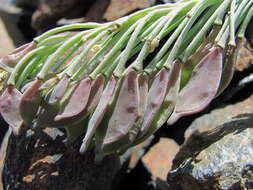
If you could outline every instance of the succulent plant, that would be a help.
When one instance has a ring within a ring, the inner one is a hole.
[[[172,4],[164,4],[144,9],[112,22],[100,24],[96,23],[84,23],[67,25],[50,30],[35,38],[34,41],[23,46],[1,59],[0,64],[0,82],[1,86],[0,109],[2,116],[8,123],[12,129],[14,134],[18,135],[23,129],[54,128],[65,128],[68,135],[68,142],[71,143],[83,134],[84,138],[79,153],[83,153],[93,147],[98,157],[113,153],[122,153],[130,147],[142,142],[151,135],[165,123],[174,124],[180,117],[201,111],[218,95],[227,87],[233,75],[237,54],[238,47],[253,13],[253,0],[185,0]]]

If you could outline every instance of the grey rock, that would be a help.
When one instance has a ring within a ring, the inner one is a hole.
[[[204,132],[195,132],[189,137],[176,157],[173,163],[173,170],[169,172],[167,178],[170,189],[187,190],[234,190],[253,189],[253,141],[252,137],[253,131],[253,114],[243,114],[226,122],[226,123],[215,128]]]

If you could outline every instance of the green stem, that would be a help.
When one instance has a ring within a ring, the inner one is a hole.
[[[40,55],[33,57],[31,61],[30,61],[22,72],[18,79],[17,84],[16,82],[16,87],[18,90],[27,78],[32,72],[35,68],[38,65],[47,57],[57,48],[62,44],[57,44],[53,46],[48,49],[46,49],[44,53],[43,51]]]
[[[49,37],[45,39],[39,43],[38,43],[37,47],[46,46],[53,45],[50,43],[55,43],[55,41],[58,42],[64,41],[68,38],[72,36],[69,32],[68,34],[59,34],[52,36]]]
[[[217,18],[217,17],[221,12],[225,12],[227,9],[230,3],[230,0],[225,0],[220,6],[212,15],[200,30],[192,41],[186,49],[182,57],[182,61],[185,62],[185,61],[189,56],[193,54],[199,46],[203,39],[214,23]],[[206,15],[208,15],[207,13]]]
[[[71,80],[76,80],[88,67],[92,67],[106,51],[107,50],[115,44],[121,37],[124,33],[125,31],[123,30],[119,32],[115,32],[109,36],[101,46],[101,48],[88,62],[83,64],[80,68],[71,78]]]
[[[223,26],[225,29],[222,34],[219,33],[221,37],[217,43],[218,46],[224,49],[226,45],[230,32],[228,22],[228,16]],[[236,20],[240,20],[240,19],[239,15],[240,16],[244,9],[247,9],[247,6],[248,0],[243,0],[238,7],[235,13],[234,18]],[[239,21],[237,21],[236,24],[237,26],[239,23]]]
[[[69,58],[75,54],[73,53],[76,53],[83,44],[83,42],[81,41],[76,45],[68,52],[66,56],[64,56],[64,59],[53,68],[53,72],[57,72],[62,65],[65,64],[68,59],[71,59]]]
[[[253,15],[253,5],[248,12],[248,13],[244,19],[242,24],[239,29],[238,34],[237,33],[238,38],[242,38],[241,39],[245,37],[245,32],[250,21]],[[248,2],[252,4],[253,2],[251,1],[252,2]]]
[[[199,16],[204,10],[210,6],[220,2],[221,1],[214,1],[204,0],[206,1],[202,1],[198,4],[191,10],[190,14],[192,14],[189,19],[185,27],[178,38],[174,45],[168,58],[164,66],[167,68],[169,68],[174,61],[176,57],[177,57],[180,52],[179,51],[189,30]]]
[[[77,58],[72,61],[69,65],[69,68],[67,72],[66,72],[68,76],[72,77],[77,66],[81,61],[87,54],[91,48],[107,34],[109,33],[109,30],[104,31],[98,30],[99,31],[94,31],[96,32],[89,34],[91,35],[86,36],[86,40],[88,40],[94,37],[95,36],[96,36],[84,49],[77,57]],[[101,34],[98,34],[99,33]]]
[[[50,30],[39,36],[34,39],[34,40],[36,43],[40,43],[43,40],[52,35],[62,32],[71,30],[84,29],[89,29],[96,28],[104,25],[96,23],[79,23],[77,24],[72,24],[60,27],[55,28]]]
[[[21,71],[30,59],[34,56],[38,54],[47,48],[45,47],[40,47],[31,51],[18,62],[11,74],[7,82],[8,85],[13,85],[14,87],[16,79],[19,75]]]
[[[135,23],[126,31],[120,39],[110,51],[104,58],[100,64],[98,66],[90,75],[91,78],[95,79],[95,78],[106,66],[111,60],[114,56],[118,52],[123,48],[124,41],[128,40],[129,36],[134,30],[137,26],[137,23]]]
[[[77,34],[69,39],[61,46],[49,57],[39,73],[38,74],[37,76],[38,78],[43,80],[46,76],[50,68],[55,64],[56,60],[64,54],[66,50],[67,50],[73,46],[74,44],[78,43],[81,39],[88,31],[84,31]]]
[[[229,25],[230,31],[230,38],[229,45],[234,47],[236,46],[235,37],[235,13],[236,1],[234,0],[232,0],[230,8],[230,27]]]

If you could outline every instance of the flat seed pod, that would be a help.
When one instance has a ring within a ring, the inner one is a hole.
[[[150,126],[145,132],[146,133],[141,133],[137,136],[139,137],[134,144],[134,145],[139,143],[143,141],[162,126],[167,120],[173,111],[178,95],[180,87],[181,72],[182,68],[182,63],[177,61],[175,61],[171,69],[169,75],[169,81],[167,87],[167,91],[164,100],[161,105],[158,112],[156,113],[151,125]]]
[[[117,83],[117,80],[113,75],[108,82],[106,87],[101,96],[101,98],[96,108],[89,121],[87,131],[83,140],[83,142],[80,149],[80,153],[84,153],[87,149],[98,127],[104,116],[107,109],[107,107],[114,93],[115,88]]]
[[[9,55],[5,56],[0,59],[0,68],[1,68],[9,72],[11,72],[10,68],[11,68],[15,67],[17,62],[21,59],[27,54],[31,51],[36,48],[36,43],[32,42],[25,44],[22,46],[16,49]]]
[[[222,78],[220,84],[219,89],[216,95],[217,96],[221,94],[224,91],[231,81],[232,80],[235,68],[235,66],[237,58],[238,52],[240,48],[242,42],[239,39],[238,46],[239,47],[230,47],[230,46],[225,50],[225,54],[223,60],[224,58],[223,63],[224,63],[223,66]]]
[[[143,74],[139,74],[138,77],[138,85],[140,101],[139,102],[139,117],[137,121],[135,122],[134,127],[130,130],[129,134],[129,138],[131,142],[132,143],[136,138],[141,128],[141,125],[143,121],[145,112],[148,102],[148,85],[149,79],[147,75]]]
[[[144,116],[144,119],[141,128],[141,134],[145,134],[148,130],[149,129],[156,114],[159,110],[162,103],[165,97],[169,80],[169,70],[165,68],[162,68],[157,74],[155,77],[148,93],[148,101]]]
[[[186,86],[182,89],[180,93],[176,104],[175,109],[171,117],[169,118],[168,123],[170,125],[174,123],[181,117],[187,115],[196,113],[203,110],[211,101],[215,96],[218,90],[221,79],[222,71],[222,53],[220,48],[215,47],[203,58],[193,71],[190,79]]]
[[[35,81],[30,81],[26,83],[20,90],[21,93],[24,93],[34,82]]]
[[[220,31],[220,26],[214,26],[211,32],[210,33],[204,40],[194,54],[189,57],[186,61],[183,66],[182,72],[181,83],[181,87],[184,87],[187,83],[190,77],[192,72],[195,67],[200,61],[203,58],[210,52],[210,50],[214,45],[214,41],[217,35]]]
[[[105,137],[103,143],[103,150],[110,149],[110,148],[117,149],[116,147],[107,147],[111,144],[117,141],[119,141],[127,135],[132,127],[133,127],[135,123],[140,116],[139,111],[139,102],[140,100],[138,86],[138,76],[136,71],[132,70],[131,69],[124,77],[122,84],[117,101],[115,106],[114,111],[109,121],[108,126]]]
[[[54,121],[59,121],[63,119],[67,119],[73,117],[77,115],[84,110],[86,106],[90,95],[91,87],[91,80],[90,78],[86,78],[81,81],[75,89],[70,97],[69,101],[68,102],[61,113],[55,117]]]
[[[63,96],[65,92],[68,87],[69,83],[69,80],[67,76],[65,74],[63,77],[57,84],[54,88],[50,95],[49,100],[48,98],[48,103],[50,104],[54,104],[58,102]]]
[[[58,77],[53,77],[49,79],[42,84],[40,88],[41,91],[47,91],[51,89],[58,81]]]
[[[143,117],[145,112],[148,100],[148,77],[147,75],[139,74],[138,77],[139,97],[140,95],[139,107],[139,111],[140,117]]]
[[[19,109],[19,106],[22,94],[16,89],[14,87],[10,86],[8,86],[3,93],[0,98],[0,111],[4,120],[9,124],[12,129],[13,133],[16,135],[18,135],[20,129],[23,124],[23,120],[21,116],[18,107]]]
[[[96,107],[98,104],[101,97],[102,91],[103,93],[105,79],[103,75],[101,74],[100,76],[99,74],[97,78],[96,76],[96,78],[92,83],[89,99],[87,103],[86,109],[88,113],[93,112]]]
[[[167,121],[169,117],[172,113],[174,109],[178,96],[180,88],[180,84],[182,64],[181,62],[175,61],[173,67],[170,72],[169,81],[165,98],[152,124],[152,128],[149,130],[148,134],[152,134],[153,133],[157,130]]]
[[[22,117],[26,124],[30,124],[36,115],[40,105],[41,101],[41,97],[39,89],[41,85],[41,80],[37,79],[34,81],[33,81],[31,85],[26,89],[21,98],[20,104],[19,105],[19,109],[21,117]]]
[[[54,120],[56,116],[60,113],[62,106],[64,103],[70,96],[79,83],[75,82],[71,82],[73,83],[69,83],[67,88],[64,94],[57,102],[53,104],[49,104],[48,101],[50,98],[51,94],[48,94],[48,95],[45,100],[43,100],[41,104],[41,108],[37,114],[38,116],[36,120],[36,125],[35,123],[34,127],[45,127],[58,128],[63,128],[67,126],[68,125],[74,125],[73,120],[68,120],[68,122],[62,121],[56,121]]]
[[[122,153],[124,152],[130,147],[134,145],[135,145],[135,141],[137,136],[138,135],[141,128],[141,125],[143,121],[145,111],[147,106],[148,100],[148,90],[149,76],[144,73],[142,73],[138,75],[138,87],[140,100],[139,101],[139,117],[137,121],[135,122],[133,126],[129,131],[125,141],[118,150],[118,152]],[[128,141],[130,142],[127,142]]]

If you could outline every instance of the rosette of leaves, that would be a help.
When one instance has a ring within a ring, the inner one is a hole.
[[[149,137],[166,122],[171,125],[181,117],[201,111],[218,95],[226,88],[232,78],[238,47],[253,13],[253,0],[185,0],[174,4],[164,4],[142,10],[112,22],[100,24],[96,23],[85,23],[69,25],[53,29],[39,36],[32,42],[17,49],[9,55],[2,58],[0,63],[1,73],[1,86],[0,111],[3,117],[8,123],[16,135],[28,128],[34,130],[40,128],[66,128],[69,144],[81,135],[85,136],[79,151],[83,153],[93,147],[98,157],[113,153],[121,153]]]

